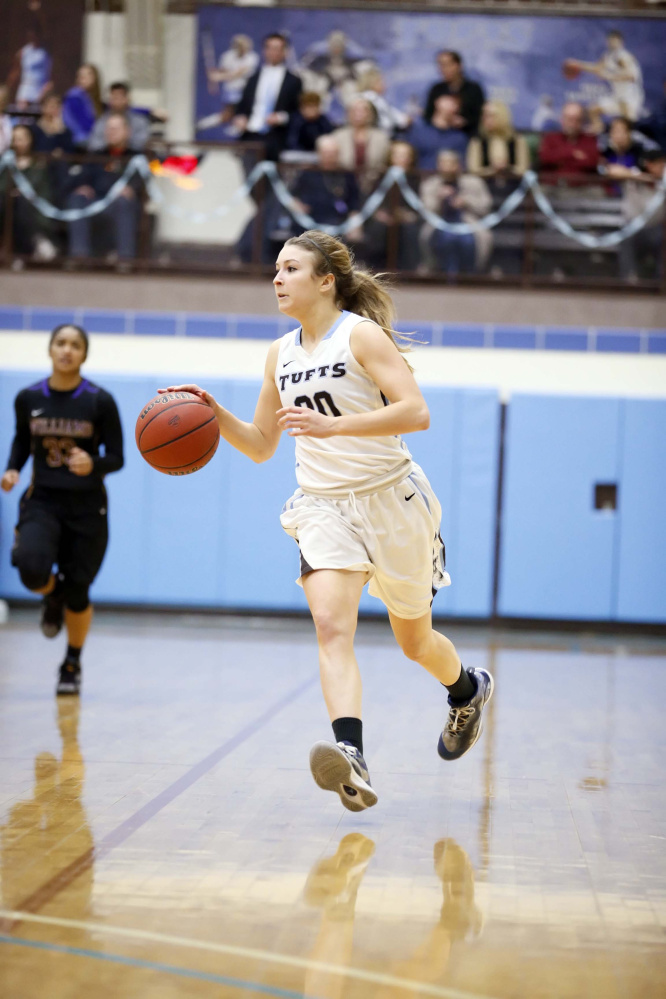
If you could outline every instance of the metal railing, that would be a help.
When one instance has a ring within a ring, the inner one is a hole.
[[[127,163],[142,178],[135,258],[118,261],[109,218],[97,203],[83,210],[96,216],[91,222],[93,254],[84,260],[71,258],[71,193],[76,190],[76,172],[86,163],[106,165],[106,157],[86,155],[51,157],[35,153],[34,162],[47,175],[60,177],[59,194],[51,199],[57,217],[48,223],[36,206],[26,212],[26,195],[16,185],[22,181],[5,167],[0,178],[3,187],[1,265],[17,267],[104,267],[121,263],[123,269],[256,274],[273,271],[275,256],[284,240],[315,223],[348,229],[344,237],[369,267],[397,272],[407,281],[630,288],[666,292],[666,221],[634,227],[626,239],[618,240],[628,220],[626,184],[592,174],[561,179],[555,184],[532,173],[521,179],[498,176],[487,181],[492,203],[483,220],[455,204],[424,204],[422,197],[431,172],[389,171],[382,176],[353,175],[359,197],[348,206],[334,193],[342,175],[307,163],[263,164],[263,146],[249,143],[191,143],[163,145],[151,171],[144,157]],[[315,207],[294,204],[292,196],[311,186],[302,180],[309,174],[320,181],[325,203],[328,190],[332,214],[317,218]],[[185,150],[197,152],[198,166],[193,173],[179,171],[179,157]],[[16,222],[19,205],[23,221],[34,228],[35,248],[26,250],[26,234]],[[50,242],[54,252],[40,252],[39,235]],[[644,203],[650,186],[642,182]]]

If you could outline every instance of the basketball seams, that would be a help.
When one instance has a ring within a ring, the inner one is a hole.
[[[183,465],[170,468],[156,465],[149,463],[156,470],[171,475],[179,475],[190,474],[201,469],[210,459],[218,447],[220,438],[218,437],[213,444],[197,461],[197,467],[193,468],[188,464]],[[187,471],[180,471],[187,468]]]
[[[141,450],[140,443],[144,432],[147,428],[161,413],[173,410],[183,405],[195,404],[207,407],[207,403],[201,401],[198,397],[191,394],[192,398],[175,401],[168,405],[164,404],[156,405],[156,412],[148,419],[146,423],[142,424],[140,433],[136,441],[139,450]]]
[[[196,432],[204,427],[209,425],[216,418],[214,413],[212,413],[209,419],[203,423],[195,427],[191,428],[179,436],[171,439],[153,447],[144,450],[139,447],[141,454],[144,456],[183,439],[191,434]],[[172,406],[167,410],[170,412],[176,406]]]

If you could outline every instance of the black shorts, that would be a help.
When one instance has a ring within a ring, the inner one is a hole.
[[[89,586],[95,578],[102,564],[108,541],[107,494],[103,487],[89,491],[36,488],[27,490],[20,500],[19,515],[12,552],[12,564],[19,568],[27,555],[32,565],[39,564],[47,577],[55,564],[69,583],[81,586]]]

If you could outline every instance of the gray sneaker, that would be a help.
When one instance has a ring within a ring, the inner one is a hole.
[[[468,672],[476,684],[477,690],[469,701],[461,704],[452,702],[449,696],[450,709],[447,722],[439,738],[438,753],[444,760],[454,760],[459,758],[472,748],[482,733],[482,712],[485,705],[490,699],[493,693],[494,683],[492,675],[487,670],[470,668]]]
[[[344,806],[351,811],[358,812],[377,804],[377,795],[371,786],[367,766],[362,755],[357,748],[347,742],[332,743],[320,741],[313,746],[310,753],[310,767],[315,781],[321,788],[338,793]]]

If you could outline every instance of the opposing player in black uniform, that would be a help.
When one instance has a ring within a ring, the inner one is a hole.
[[[18,483],[20,471],[32,453],[33,466],[31,483],[21,498],[12,559],[26,588],[42,595],[41,628],[46,637],[56,637],[65,621],[68,638],[67,652],[59,672],[57,694],[78,694],[81,681],[80,655],[93,617],[88,591],[102,563],[108,541],[107,498],[103,477],[123,466],[122,429],[115,401],[109,393],[81,376],[80,369],[88,354],[87,332],[74,324],[64,324],[53,329],[48,348],[53,367],[51,376],[19,392],[15,401],[16,431],[6,471],[0,481],[2,489],[8,492]]]

